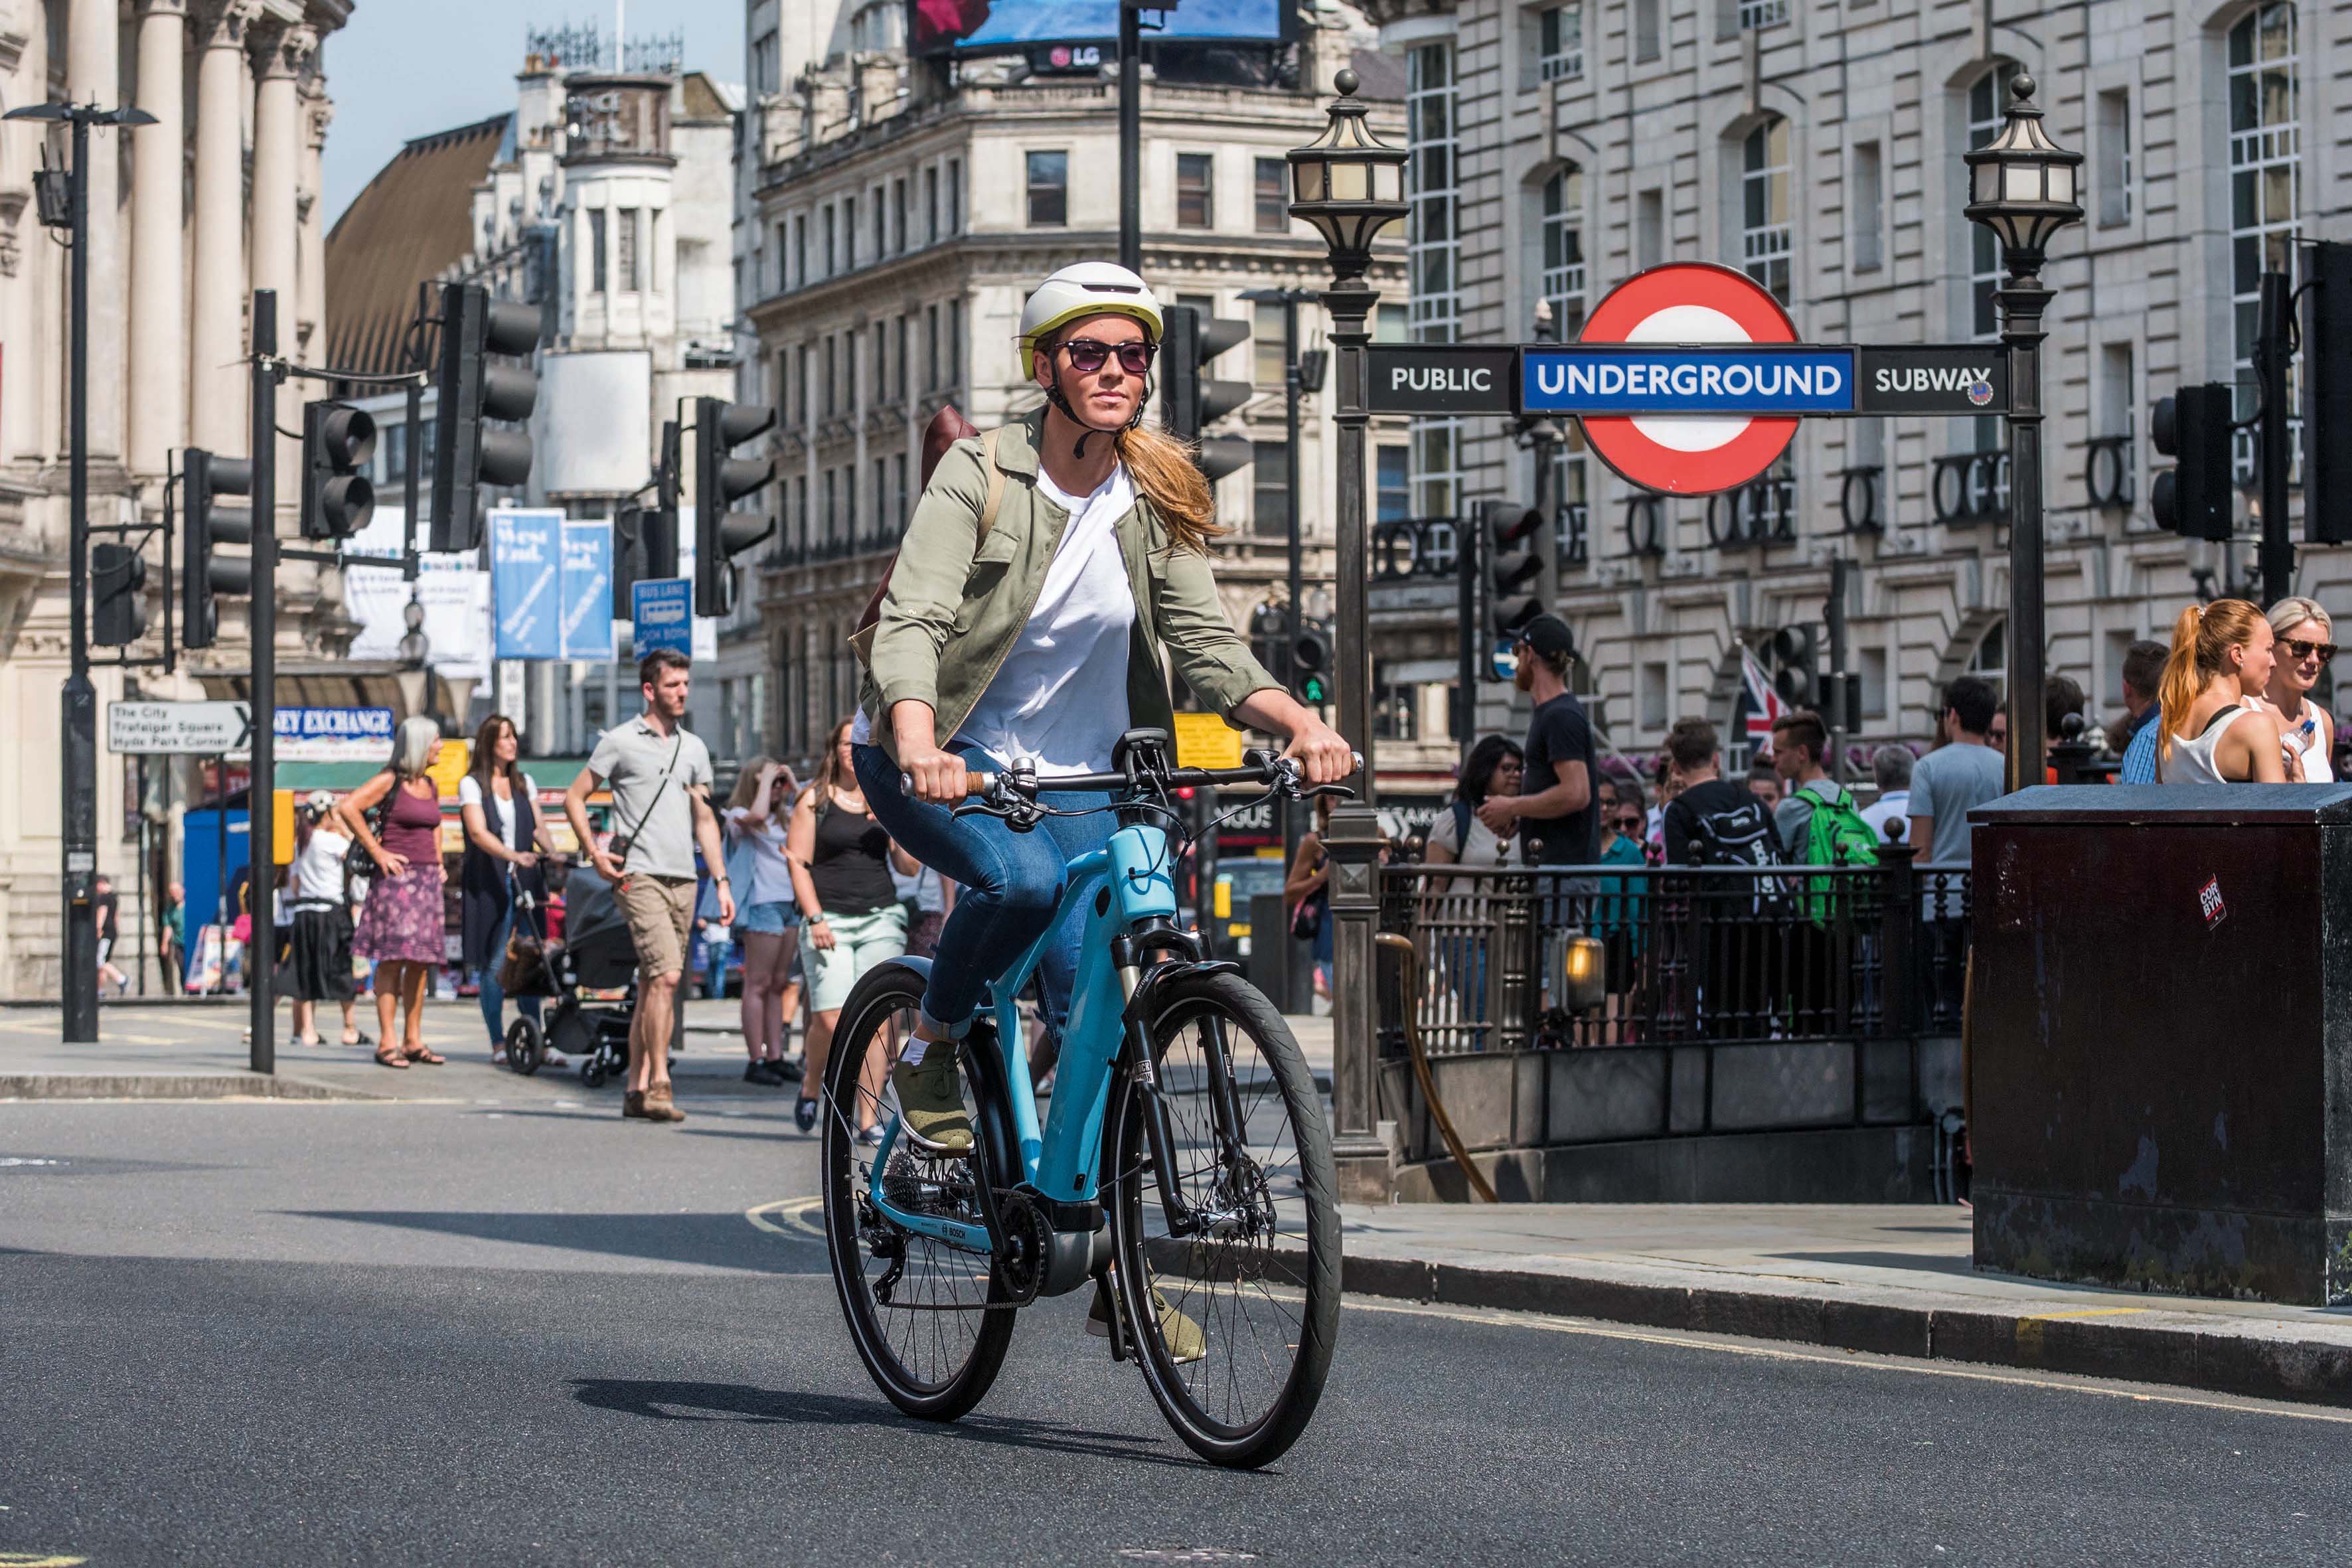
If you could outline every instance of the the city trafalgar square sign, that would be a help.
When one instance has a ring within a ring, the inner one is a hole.
[[[1785,450],[1802,417],[1993,415],[2009,408],[2008,363],[2000,345],[1822,345],[1798,343],[1793,322],[1769,292],[1741,272],[1707,263],[1675,263],[1642,271],[1612,289],[1591,313],[1576,343],[1506,345],[1374,344],[1368,351],[1368,405],[1371,411],[1423,415],[1568,415],[1580,420],[1590,447],[1627,481],[1660,493],[1696,495],[1733,489],[1761,475]]]

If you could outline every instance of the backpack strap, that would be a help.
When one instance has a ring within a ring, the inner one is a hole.
[[[996,463],[997,446],[1003,427],[998,426],[985,432],[980,437],[988,475],[988,487],[983,508],[977,521],[976,541],[985,539],[998,515],[1005,487],[1005,473]]]

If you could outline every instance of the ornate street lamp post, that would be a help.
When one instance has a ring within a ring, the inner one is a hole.
[[[2010,370],[2012,520],[2010,533],[2011,604],[2007,632],[2009,743],[2006,783],[2011,791],[2043,782],[2044,773],[2044,640],[2042,414],[2040,372],[2042,314],[2052,293],[2039,279],[2048,243],[2060,229],[2082,219],[2077,176],[2083,155],[2059,148],[2041,127],[2042,111],[2031,104],[2034,80],[2021,73],[2011,82],[2011,98],[2003,127],[1988,145],[1966,153],[1970,196],[1964,216],[1990,228],[2000,244],[2006,280],[1996,292]]]
[[[1369,602],[1369,538],[1365,484],[1367,323],[1379,292],[1365,280],[1374,241],[1385,227],[1407,215],[1402,179],[1408,151],[1381,142],[1365,121],[1369,108],[1353,98],[1360,84],[1355,71],[1341,69],[1323,135],[1287,154],[1293,179],[1292,214],[1314,226],[1326,242],[1334,280],[1320,297],[1329,316],[1336,363],[1338,483],[1334,520],[1339,604],[1335,661],[1342,733],[1364,757],[1360,801],[1335,811],[1323,842],[1332,863],[1328,917],[1333,920],[1334,1135],[1344,1195],[1386,1196],[1386,1152],[1377,1137],[1377,1030],[1373,941],[1379,915],[1378,863],[1381,834],[1376,811]]]

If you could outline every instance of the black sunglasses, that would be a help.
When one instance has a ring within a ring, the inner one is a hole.
[[[1123,372],[1140,376],[1150,370],[1156,350],[1150,342],[1133,341],[1112,346],[1095,340],[1082,338],[1070,340],[1058,346],[1068,354],[1071,368],[1085,375],[1099,372],[1115,353]]]
[[[2337,656],[2338,648],[2334,643],[2316,642],[2302,639],[2283,639],[2283,645],[2297,662],[2316,656],[2322,663],[2331,662]]]

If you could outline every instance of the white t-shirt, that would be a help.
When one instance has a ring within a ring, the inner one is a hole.
[[[1114,525],[1136,505],[1132,482],[1121,464],[1093,492],[1073,498],[1041,472],[1035,484],[1042,496],[1070,514],[1031,617],[955,738],[982,749],[1002,763],[1032,758],[1041,777],[1099,772],[1109,769],[1113,746],[1129,727],[1127,683],[1135,602]]]
[[[321,825],[314,827],[293,864],[293,901],[298,904],[341,908],[344,899],[344,862],[353,840]]]
[[[748,845],[751,856],[750,887],[735,890],[740,902],[744,909],[764,903],[794,904],[795,898],[785,852],[786,830],[779,816],[772,814],[756,832],[744,826],[749,808],[737,807],[727,810],[724,820],[735,841]]]
[[[1443,846],[1454,853],[1456,864],[1477,867],[1501,866],[1514,863],[1512,847],[1516,840],[1500,839],[1474,812],[1469,815],[1466,847],[1456,841],[1455,813],[1450,801],[1438,814],[1428,833],[1426,842],[1430,846]]]
[[[486,825],[495,838],[510,848],[523,847],[514,843],[513,809],[510,800],[500,798],[494,790],[485,792],[475,774],[469,773],[461,776],[458,786],[458,797],[461,806],[469,805],[480,806],[484,810]]]
[[[1906,788],[1885,793],[1869,806],[1862,809],[1859,814],[1873,833],[1876,841],[1882,843],[1889,842],[1887,836],[1888,824],[1893,823],[1895,829],[1894,842],[1907,838],[1910,793]]]

